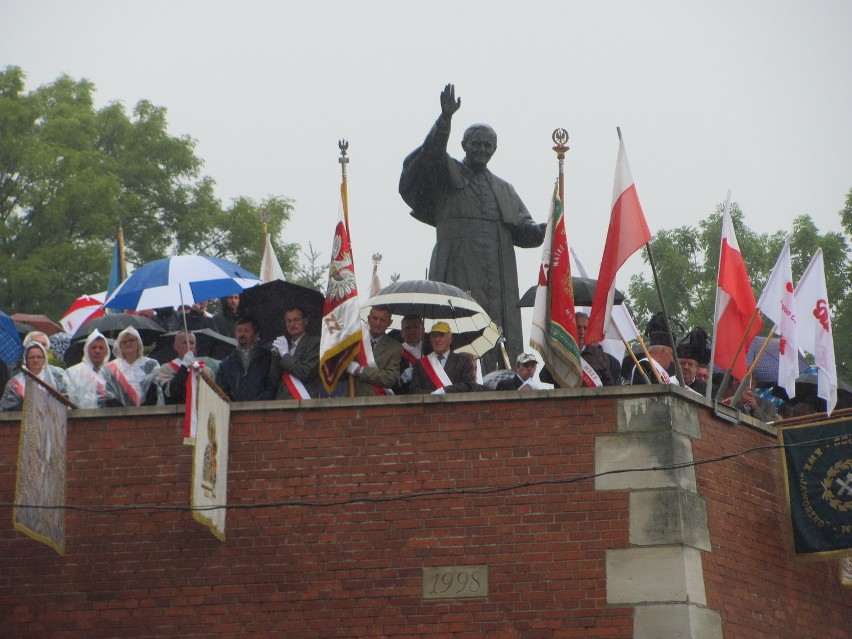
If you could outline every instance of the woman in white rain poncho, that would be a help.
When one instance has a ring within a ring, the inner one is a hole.
[[[104,406],[112,407],[151,405],[163,405],[162,397],[156,382],[159,364],[156,360],[144,356],[142,340],[136,328],[128,327],[120,333],[113,348],[114,359],[106,363],[100,372],[105,388]]]

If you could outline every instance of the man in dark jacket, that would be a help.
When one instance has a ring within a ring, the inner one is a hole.
[[[215,380],[232,401],[236,402],[269,400],[274,398],[275,386],[270,373],[271,363],[271,352],[260,347],[259,342],[259,324],[253,316],[246,316],[238,320],[235,331],[237,346],[234,352],[220,363]]]

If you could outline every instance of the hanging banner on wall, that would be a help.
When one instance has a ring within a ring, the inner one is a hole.
[[[783,445],[782,460],[785,483],[787,508],[794,551],[798,561],[822,561],[834,558],[842,558],[852,552],[852,420],[846,419],[782,427],[778,431],[779,442]]]
[[[209,528],[212,534],[221,541],[225,541],[225,527],[227,496],[227,477],[230,404],[219,389],[210,383],[205,376],[199,376],[197,403],[198,425],[195,441],[192,476],[191,497],[191,505],[194,519]]]
[[[65,552],[66,447],[67,415],[66,405],[31,377],[27,379],[22,411],[22,418],[20,428],[15,500],[16,505],[13,512],[13,523],[15,529],[49,546],[62,556]]]

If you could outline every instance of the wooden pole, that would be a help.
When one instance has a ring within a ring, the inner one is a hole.
[[[120,280],[121,282],[125,281],[127,277],[125,255],[124,239],[122,226],[120,225],[118,229],[118,233],[117,238],[119,250],[119,260]]]
[[[349,162],[347,155],[349,144],[345,139],[341,139],[338,143],[338,147],[340,152],[340,156],[338,160],[341,166],[341,187],[340,185],[344,222],[345,228],[351,239],[348,209],[348,194],[347,171],[347,166]],[[355,397],[355,378],[351,375],[348,376],[348,393],[349,397]]]

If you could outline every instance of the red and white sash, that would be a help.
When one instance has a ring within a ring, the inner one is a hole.
[[[111,360],[104,365],[108,368],[119,386],[128,397],[134,405],[139,406],[141,402],[139,394],[133,384],[127,378],[121,369],[118,360]]]
[[[295,399],[306,400],[312,398],[301,380],[297,378],[288,372],[282,372],[282,383],[284,383],[288,389],[291,395]]]
[[[433,352],[427,356],[421,357],[420,362],[422,368],[430,380],[437,390],[453,384],[443,367],[437,360],[437,355]]]
[[[185,388],[185,397],[184,438],[196,437],[197,431],[197,400],[198,376],[204,367],[204,362],[195,360],[189,368]],[[175,359],[168,363],[170,367],[177,373],[184,364],[181,359]]]
[[[596,372],[588,362],[581,358],[582,374],[582,384],[586,387],[602,387],[602,383]]]
[[[656,369],[659,374],[663,384],[679,385],[677,379],[672,379],[668,374],[664,368],[655,360],[651,357],[650,361]],[[647,358],[643,358],[640,363],[649,361]],[[632,378],[636,373],[637,372],[635,367]],[[633,380],[631,377],[631,383]],[[654,383],[653,381],[650,383]]]
[[[374,356],[368,329],[362,329],[362,347],[359,353],[358,358],[359,364],[363,367],[377,367]],[[376,394],[386,396],[395,394],[391,389],[381,387],[375,384],[370,385]]]

